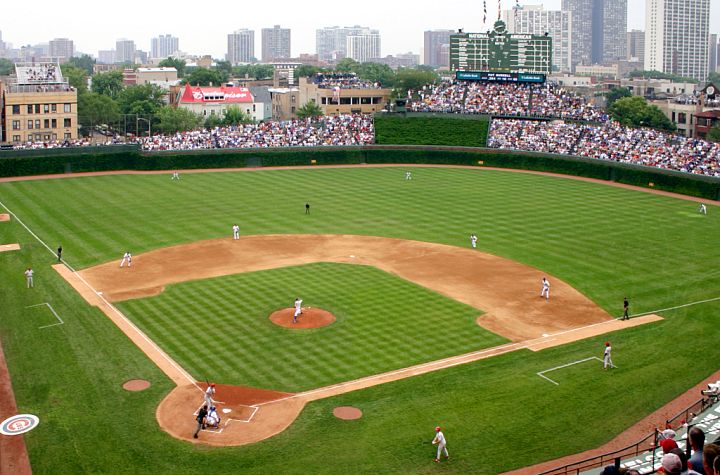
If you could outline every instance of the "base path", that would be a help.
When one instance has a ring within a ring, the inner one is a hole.
[[[608,320],[612,317],[571,286],[551,276],[552,294],[549,303],[539,297],[541,279],[546,273],[511,260],[469,249],[433,243],[357,235],[261,235],[242,237],[239,241],[228,238],[203,241],[160,249],[134,256],[132,269],[122,268],[114,261],[80,271],[80,275],[110,302],[157,295],[169,284],[233,274],[320,262],[353,263],[373,266],[486,312],[477,322],[485,328],[514,341],[520,341]]]

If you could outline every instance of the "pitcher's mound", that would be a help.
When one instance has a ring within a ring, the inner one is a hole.
[[[150,382],[146,380],[137,379],[126,381],[123,385],[123,389],[130,391],[141,391],[146,389],[150,387]]]
[[[333,413],[334,416],[340,419],[347,420],[353,420],[358,419],[362,416],[362,412],[360,409],[350,406],[340,406],[334,408]]]
[[[274,324],[288,328],[301,329],[318,328],[330,325],[335,321],[334,315],[327,311],[316,308],[303,308],[302,314],[299,315],[296,323],[293,323],[294,308],[285,308],[272,313],[269,318]]]

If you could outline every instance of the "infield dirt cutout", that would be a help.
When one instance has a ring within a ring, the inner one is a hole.
[[[141,379],[132,379],[134,380],[129,380],[125,382],[122,386],[125,390],[134,392],[141,391],[147,389],[152,385],[149,381]]]
[[[159,249],[135,256],[133,269],[120,269],[116,260],[75,273],[62,265],[53,266],[91,304],[97,306],[110,318],[178,385],[158,406],[156,415],[161,427],[175,437],[192,442],[221,446],[253,443],[275,435],[289,426],[309,402],[521,349],[539,350],[573,341],[654,321],[661,318],[653,315],[622,321],[613,318],[571,286],[541,271],[514,261],[471,249],[424,242],[356,235],[264,235],[244,236],[239,240],[224,238]],[[228,385],[217,385],[218,409],[230,409],[224,415],[220,430],[203,433],[199,439],[192,439],[195,422],[192,414],[202,405],[205,382],[200,384],[113,306],[113,301],[157,295],[169,284],[240,273],[306,264],[315,262],[351,263],[374,266],[485,312],[477,320],[479,325],[510,340],[507,344],[294,394]],[[553,287],[549,302],[539,297],[542,276],[548,276]]]

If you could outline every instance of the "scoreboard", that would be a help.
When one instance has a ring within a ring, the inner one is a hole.
[[[458,33],[450,36],[450,71],[485,71],[519,73],[552,74],[552,38],[544,35],[516,34],[507,34],[505,22],[497,20],[492,31],[485,33]]]

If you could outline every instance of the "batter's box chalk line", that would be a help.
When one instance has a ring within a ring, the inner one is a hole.
[[[595,360],[603,364],[603,359],[594,356],[579,360],[566,364],[555,367],[536,373],[537,375],[555,385],[561,384],[544,375],[546,373],[561,369],[575,365],[590,361]],[[617,366],[612,365],[612,368],[617,368]]]
[[[28,306],[25,308],[34,308],[46,306],[48,308],[49,308],[52,313],[58,321],[58,323],[51,324],[38,327],[40,329],[42,329],[56,326],[65,324],[64,323],[64,322],[59,316],[52,306],[47,302],[44,303]]]

